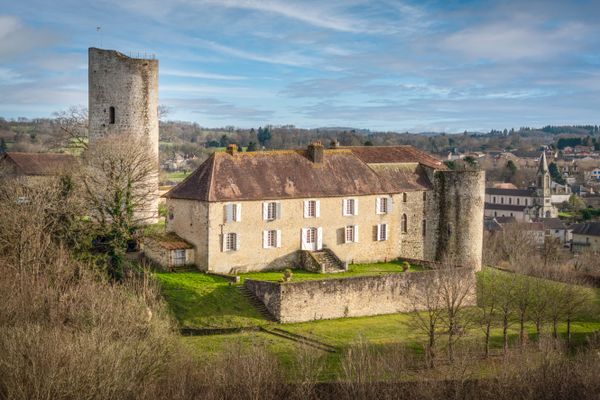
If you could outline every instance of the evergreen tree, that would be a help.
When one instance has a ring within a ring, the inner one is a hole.
[[[553,162],[548,165],[549,171],[553,181],[562,185],[566,184],[565,183],[565,182],[559,171],[557,165]]]
[[[263,128],[259,127],[257,135],[257,139],[261,146],[265,146],[266,147],[270,141],[272,136],[270,131],[268,127]]]
[[[253,152],[257,150],[257,147],[255,142],[254,141],[250,141],[247,147],[246,151],[249,152]]]

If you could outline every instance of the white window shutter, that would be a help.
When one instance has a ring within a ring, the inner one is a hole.
[[[307,250],[306,235],[307,237],[307,228],[302,228],[301,231],[301,240],[302,250]]]
[[[222,252],[226,252],[226,235],[228,234],[222,234],[221,237]]]
[[[225,204],[224,206],[225,222],[227,223],[231,222],[231,209],[230,204]]]
[[[268,202],[264,202],[263,205],[263,219],[266,220],[268,219]]]
[[[308,212],[309,207],[308,206],[309,202],[308,200],[304,200],[303,205],[304,203],[304,218],[308,218],[309,217]]]
[[[381,199],[382,198],[378,197],[376,199],[376,214],[381,214]]]
[[[391,214],[392,212],[393,200],[392,196],[389,196],[388,199],[388,213]]]
[[[263,248],[268,248],[268,231],[264,230],[266,231],[263,231]]]
[[[281,230],[277,230],[276,241],[276,247],[280,248],[281,246]]]
[[[354,225],[353,230],[354,228],[354,242],[358,242],[359,240],[359,229],[358,225]]]
[[[316,217],[320,217],[320,202],[319,200],[315,200],[315,215]]]
[[[235,249],[237,252],[240,248],[240,235],[236,233],[235,235],[234,233],[235,237]]]
[[[343,199],[342,202],[342,206],[343,216],[347,216],[348,215],[347,212],[347,199]]]
[[[381,241],[381,224],[377,224],[377,241]]]
[[[358,211],[359,203],[358,198],[355,198],[354,201],[354,215],[358,215]]]
[[[236,209],[236,220],[237,222],[241,222],[241,210],[242,206],[241,203],[238,203],[235,205]]]
[[[282,203],[278,202],[276,204],[276,214],[275,218],[278,219],[282,218],[281,217],[281,204]]]
[[[323,246],[323,231],[322,227],[318,227],[317,230],[317,250],[321,250]]]

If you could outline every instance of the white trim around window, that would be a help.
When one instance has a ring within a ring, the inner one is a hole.
[[[277,248],[281,247],[281,230],[267,230],[263,231],[263,248],[267,249],[268,248]]]
[[[388,225],[386,224],[377,224],[377,241],[386,241],[388,238]]]
[[[240,247],[240,241],[239,234],[231,232],[227,233],[222,234],[222,251],[225,252],[238,251]]]
[[[343,216],[354,216],[358,215],[358,199],[356,198],[344,198],[342,204],[342,208]]]
[[[358,225],[349,225],[344,228],[344,243],[355,243],[359,241],[359,234],[358,236],[359,230]]]
[[[304,218],[316,218],[320,217],[320,201],[318,200],[304,200],[303,206],[304,212]]]
[[[224,205],[224,215],[225,223],[237,222],[241,222],[241,203],[228,203]]]

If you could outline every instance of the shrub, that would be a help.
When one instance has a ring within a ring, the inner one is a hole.
[[[285,270],[283,274],[283,281],[285,282],[290,282],[293,276],[293,273],[290,268],[286,269]]]

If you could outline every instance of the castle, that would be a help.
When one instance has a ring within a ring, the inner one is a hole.
[[[90,144],[107,135],[119,135],[128,134],[148,138],[148,150],[156,161],[156,175],[150,178],[152,184],[156,189],[156,194],[153,201],[146,210],[142,210],[140,218],[148,222],[156,222],[158,215],[158,163],[159,141],[158,108],[158,59],[132,58],[113,50],[106,50],[95,48],[88,48],[88,88],[89,104],[88,108]]]
[[[480,269],[481,264],[484,198],[484,173],[480,171],[450,171],[438,160],[410,146],[380,147],[337,147],[326,149],[319,143],[313,143],[304,150],[288,150],[239,153],[232,144],[226,152],[215,152],[192,174],[165,195],[168,210],[167,231],[174,233],[192,246],[194,255],[186,257],[202,270],[223,273],[277,269],[295,266],[314,269],[314,264],[325,266],[321,272],[343,270],[348,263],[367,263],[403,258],[439,261],[451,256],[454,263]]]

